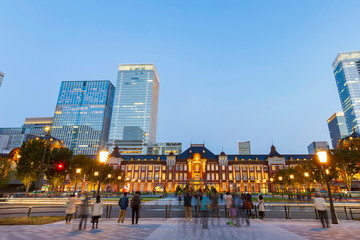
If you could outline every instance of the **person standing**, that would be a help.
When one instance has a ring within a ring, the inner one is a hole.
[[[94,226],[96,222],[96,230],[98,227],[98,221],[101,216],[103,213],[103,202],[100,197],[100,195],[97,195],[96,200],[96,201],[93,206],[92,217],[92,229],[94,229]]]
[[[329,224],[328,217],[326,209],[326,203],[324,199],[324,198],[321,197],[319,193],[317,193],[314,200],[314,206],[316,210],[319,214],[319,217],[322,224],[323,228],[329,228]]]
[[[262,195],[258,195],[258,203],[259,201],[258,206],[259,214],[259,218],[262,219],[265,217],[265,209],[264,200]]]
[[[76,211],[76,204],[77,198],[74,193],[72,193],[69,198],[67,206],[65,211],[66,215],[66,224],[71,224],[71,220],[73,215]]]
[[[131,202],[132,214],[132,224],[134,224],[134,223],[135,213],[136,215],[136,224],[138,224],[139,212],[139,211],[141,204],[141,200],[139,194],[139,192],[135,192],[135,194],[132,198]]]
[[[196,218],[199,218],[200,217],[200,213],[202,204],[202,196],[201,192],[198,192],[196,195],[196,204],[195,208],[196,214]]]
[[[230,193],[231,192],[227,192],[225,198],[226,214],[226,215],[229,219],[230,215],[230,209],[232,208],[233,204],[233,199]],[[230,223],[229,221],[228,224]]]
[[[186,223],[188,219],[188,217],[191,222],[192,220],[192,215],[191,211],[192,205],[191,206],[192,197],[188,191],[184,197],[185,214],[185,221]]]
[[[117,222],[119,225],[120,221],[122,225],[124,222],[125,217],[128,205],[129,205],[129,200],[127,196],[127,192],[124,192],[124,196],[121,198],[120,199],[118,204],[120,208],[120,210],[118,220]]]
[[[89,198],[86,196],[85,195],[85,199],[82,204],[80,208],[80,215],[79,230],[82,230],[82,225],[84,222],[84,226],[83,230],[87,229],[86,228],[87,220],[90,210],[89,202]]]
[[[212,204],[211,205],[213,218],[217,218],[217,224],[219,224],[220,213],[219,208],[219,196],[217,192],[216,193],[216,189],[213,189],[211,196],[211,200]],[[212,220],[212,225],[214,222],[212,218]]]

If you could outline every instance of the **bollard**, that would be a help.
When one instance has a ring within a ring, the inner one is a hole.
[[[288,216],[287,209],[286,205],[284,205],[285,215],[286,215],[286,219],[288,219]]]
[[[32,207],[30,206],[27,213],[27,217],[30,217],[32,209]]]
[[[350,212],[351,220],[354,220],[352,210],[352,208],[349,208]]]
[[[256,204],[254,207],[255,214],[255,218],[258,218],[258,210]]]
[[[318,213],[316,209],[314,208],[316,219],[319,219]]]
[[[168,218],[168,205],[166,205],[165,210],[166,211],[165,218]]]
[[[109,205],[106,205],[106,214],[105,218],[108,218],[108,213]]]
[[[346,216],[346,219],[349,220],[346,206],[344,208]]]
[[[169,205],[169,211],[168,218],[171,218],[171,205]]]
[[[108,218],[111,218],[112,205],[110,205],[109,211]]]
[[[288,206],[288,216],[290,220],[291,218],[290,206]]]

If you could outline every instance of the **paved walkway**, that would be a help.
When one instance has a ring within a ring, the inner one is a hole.
[[[286,239],[296,240],[311,239],[315,240],[326,239],[338,239],[345,240],[359,239],[360,233],[360,222],[356,221],[341,221],[339,225],[334,225],[329,229],[321,229],[319,221],[305,220],[260,220],[256,219],[251,221],[249,228],[244,226],[240,227],[226,225],[225,219],[220,219],[219,224],[212,225],[210,220],[208,229],[202,229],[200,222],[195,219],[191,222],[185,222],[184,219],[148,219],[140,219],[139,225],[130,225],[130,219],[126,219],[126,224],[122,226],[118,226],[115,219],[100,220],[100,229],[89,229],[90,225],[88,225],[88,229],[84,231],[78,231],[77,227],[78,219],[70,225],[67,225],[62,222],[38,226],[0,226],[0,240],[37,239],[108,239],[119,239],[136,240],[145,239],[150,240],[167,239],[171,240],[182,239],[220,239],[224,240],[229,239]]]

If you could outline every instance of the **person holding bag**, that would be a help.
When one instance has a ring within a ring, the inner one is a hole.
[[[258,205],[259,217],[260,219],[264,219],[265,215],[265,209],[264,200],[262,195],[258,195],[258,203],[259,201]]]

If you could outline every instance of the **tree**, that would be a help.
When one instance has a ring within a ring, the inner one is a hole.
[[[57,149],[52,149],[50,153],[50,159],[48,165],[44,168],[45,170],[46,177],[48,178],[48,182],[53,186],[54,191],[56,191],[59,187],[63,185],[66,176],[69,171],[71,158],[72,158],[73,153],[70,149],[66,148],[61,148]],[[60,165],[61,163],[61,167],[59,167]]]
[[[79,183],[83,177],[87,179],[91,178],[92,177],[94,172],[92,170],[94,166],[95,164],[96,166],[95,160],[82,154],[78,155],[74,155],[70,162],[69,172],[70,178],[72,183],[76,184],[76,182]],[[76,169],[81,169],[81,173],[76,173]]]
[[[178,185],[176,188],[175,193],[177,194],[181,194],[182,192],[182,188]]]
[[[4,157],[0,157],[0,188],[7,186],[10,179],[9,175],[10,165],[10,161],[9,159]]]
[[[332,161],[335,168],[338,176],[340,180],[341,180],[346,184],[347,188],[351,196],[351,188],[352,182],[357,174],[358,174],[360,169],[359,164],[360,155],[360,151],[353,148],[351,149],[352,148],[348,149],[337,149],[331,150],[329,151],[330,161]]]
[[[39,177],[40,169],[41,164],[45,148],[45,147],[50,148],[46,144],[45,140],[38,140],[34,139],[23,143],[19,151],[19,155],[21,156],[19,160],[16,168],[17,172],[17,178],[21,180],[25,186],[26,192],[28,192],[30,187],[33,182],[37,181]],[[45,156],[44,165],[47,164],[50,156],[50,152],[48,148]]]

